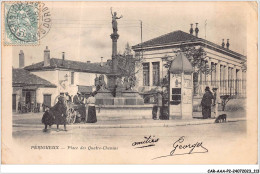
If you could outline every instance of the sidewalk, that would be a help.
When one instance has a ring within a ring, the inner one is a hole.
[[[134,128],[155,127],[167,127],[182,126],[193,125],[210,124],[214,124],[215,119],[198,119],[201,118],[201,112],[194,112],[192,116],[197,118],[195,118],[187,120],[155,120],[151,119],[119,120],[101,120],[96,123],[85,123],[87,124],[80,123],[76,124],[68,125],[68,128],[74,128],[72,129],[83,128],[89,129],[102,128]],[[13,115],[13,127],[38,127],[42,128],[43,126],[41,122],[41,118],[43,113],[31,113],[27,114]],[[246,121],[246,117],[245,113],[241,112],[225,112],[227,115],[227,122]]]

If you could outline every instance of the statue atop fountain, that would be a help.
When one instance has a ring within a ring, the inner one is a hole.
[[[111,8],[112,22],[113,34],[117,34],[118,29],[117,24],[117,19],[119,19],[123,18],[122,14],[120,17],[117,17],[117,12],[114,12],[114,15],[112,11],[112,6]]]

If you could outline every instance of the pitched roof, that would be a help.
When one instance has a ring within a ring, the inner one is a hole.
[[[219,45],[209,41],[202,38],[197,37],[191,34],[184,32],[180,30],[177,30],[161,36],[155,38],[136,45],[132,47],[134,51],[135,50],[140,49],[144,49],[147,47],[161,46],[166,45],[173,44],[173,43],[178,45],[190,42],[201,43],[209,45],[216,48],[224,53],[232,54],[233,55],[240,58],[246,58],[246,57],[238,53],[226,48],[223,48],[223,47]]]
[[[80,72],[84,72],[101,73],[107,74],[111,73],[111,67],[105,62],[104,61],[104,66],[100,66],[100,63],[89,63],[85,62],[68,60],[64,60],[55,58],[51,58],[50,61],[50,65],[48,66],[44,66],[44,61],[31,65],[25,67],[24,69],[28,70],[29,71],[49,69],[53,69],[57,68],[68,69]]]
[[[142,45],[143,47],[150,46],[165,44],[173,43],[174,42],[191,41],[195,41],[199,39],[199,38],[193,35],[187,33],[180,30],[179,30],[172,32],[155,38],[144,42],[143,41]],[[140,46],[141,44],[137,44],[139,45],[132,46],[135,47]]]
[[[55,85],[50,82],[35,75],[26,70],[22,69],[14,69],[13,67],[12,72],[12,82],[13,86],[31,86],[48,87],[56,87],[56,85]]]
[[[169,71],[172,73],[176,74],[184,72],[185,73],[192,73],[193,71],[192,65],[190,63],[186,56],[182,53],[181,53],[179,54],[178,54],[176,58],[172,61]]]

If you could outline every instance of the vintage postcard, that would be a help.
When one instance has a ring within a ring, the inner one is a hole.
[[[258,40],[258,3],[251,1],[209,2],[107,2],[3,1],[1,5],[1,22],[2,26],[1,41],[1,58],[2,67],[1,78],[2,96],[1,100],[2,132],[1,143],[2,164],[210,164],[258,164],[258,91],[258,54],[257,50]],[[240,171],[259,173],[259,171],[244,171]]]

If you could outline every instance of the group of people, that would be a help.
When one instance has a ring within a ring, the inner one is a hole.
[[[202,109],[202,113],[203,119],[211,118],[211,109],[212,105],[214,109],[214,118],[218,117],[218,107],[221,102],[220,96],[218,90],[218,88],[213,88],[213,93],[211,92],[209,87],[207,86],[205,89],[205,94],[203,96],[201,103]]]
[[[96,113],[95,103],[96,101],[95,96],[96,92],[92,92],[88,98],[84,96],[79,92],[73,97],[73,101],[67,92],[64,97],[60,97],[58,98],[58,102],[52,107],[46,107],[45,111],[42,118],[42,122],[45,126],[46,127],[42,130],[45,132],[47,131],[47,127],[49,124],[50,128],[53,124],[57,124],[57,131],[59,131],[59,125],[64,125],[64,131],[67,131],[66,126],[67,108],[65,104],[65,102],[72,102],[76,105],[76,109],[80,115],[80,120],[77,122],[91,123],[95,123],[97,122]],[[88,108],[88,114],[86,114],[86,108]]]

